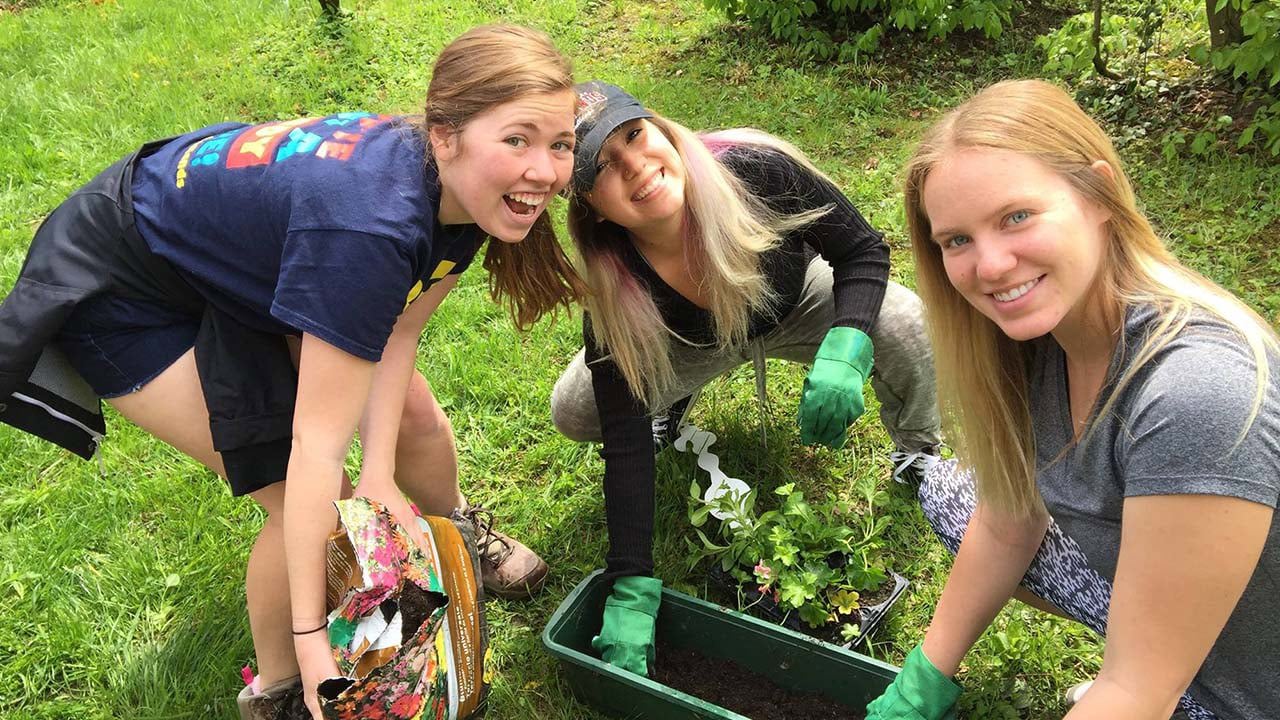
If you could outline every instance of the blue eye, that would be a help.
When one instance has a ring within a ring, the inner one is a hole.
[[[942,245],[944,249],[950,249],[962,246],[972,241],[968,236],[961,235],[957,235],[946,239]]]
[[[511,136],[504,139],[505,143],[513,147],[522,147],[528,143],[522,136]]]
[[[1030,218],[1030,213],[1025,210],[1018,210],[1008,216],[1008,221],[1012,224],[1019,224]]]

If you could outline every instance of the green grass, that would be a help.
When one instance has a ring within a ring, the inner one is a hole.
[[[1054,16],[1029,18],[1000,41],[957,40],[946,45],[891,38],[878,58],[845,65],[814,65],[707,12],[697,0],[353,2],[339,26],[320,23],[317,3],[216,0],[29,1],[0,5],[0,293],[12,286],[34,227],[66,194],[142,141],[225,119],[257,120],[351,109],[412,112],[420,103],[432,57],[449,39],[477,22],[504,18],[544,28],[577,60],[579,78],[598,76],[627,85],[654,108],[695,128],[750,125],[783,135],[811,153],[887,236],[894,250],[894,278],[913,282],[895,179],[914,138],[938,112],[994,78],[1036,75],[1041,62],[1031,40]],[[99,468],[3,426],[0,438],[0,718],[233,718],[239,667],[253,658],[243,604],[242,570],[262,515],[250,500],[233,500],[219,479],[114,416]],[[490,604],[496,674],[490,718],[593,718],[572,700],[537,636],[567,590],[604,559],[605,531],[599,484],[603,465],[593,448],[568,442],[550,427],[551,385],[581,343],[575,317],[521,336],[485,295],[482,271],[468,274],[424,334],[419,363],[454,422],[467,496],[497,509],[504,528],[540,551],[554,569],[546,591],[533,602]],[[1183,259],[1241,295],[1274,323],[1280,318],[1280,201],[1274,200],[1280,170],[1250,155],[1163,159],[1154,140],[1124,146],[1139,192]],[[888,486],[888,442],[871,407],[843,452],[801,447],[792,420],[802,369],[770,362],[769,450],[760,449],[752,383],[746,368],[712,384],[693,419],[720,435],[727,471],[765,489],[796,479],[807,493],[847,496],[853,478],[869,476]],[[1092,674],[1100,662],[1099,644],[1090,632],[1013,604],[979,643],[965,667],[965,709],[970,717],[1056,717],[1061,689]],[[951,560],[927,528],[910,493],[891,486],[889,539],[893,567],[915,581],[871,651],[896,663],[922,636]],[[688,458],[669,453],[658,463],[657,574],[679,589],[702,594],[704,569],[687,567],[684,495],[695,470]]]

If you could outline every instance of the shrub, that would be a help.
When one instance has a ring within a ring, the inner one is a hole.
[[[1236,125],[1230,115],[1217,116],[1200,127],[1181,129],[1168,135],[1162,147],[1167,158],[1185,150],[1199,156],[1221,146],[1218,141],[1234,135],[1237,148],[1256,147],[1280,156],[1280,60],[1280,0],[1216,0],[1208,5],[1187,0],[1106,0],[1098,17],[1096,29],[1092,13],[1081,13],[1036,41],[1046,54],[1045,72],[1071,78],[1098,73],[1115,80],[1109,101],[1129,102],[1122,117],[1111,118],[1125,123],[1140,114],[1136,101],[1146,87],[1163,86],[1170,77],[1158,67],[1152,74],[1147,70],[1150,52],[1163,53],[1165,59],[1187,54],[1198,63],[1230,74],[1237,84],[1232,91],[1237,100],[1231,113],[1248,119]],[[1104,72],[1107,61],[1120,73]]]
[[[1012,0],[704,0],[707,6],[735,19],[744,19],[765,30],[773,37],[797,46],[804,53],[823,58],[854,59],[860,53],[873,52],[886,28],[911,31],[923,31],[930,38],[944,38],[955,30],[980,31],[988,37],[998,37],[1009,23]]]
[[[1244,40],[1212,51],[1210,58],[1214,67],[1231,73],[1234,78],[1258,83],[1268,87],[1280,86],[1280,0],[1217,0],[1217,11],[1230,6],[1239,12],[1240,26]]]

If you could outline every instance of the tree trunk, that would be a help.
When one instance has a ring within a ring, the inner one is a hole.
[[[340,11],[340,0],[319,0],[319,3],[325,15],[329,17],[334,17],[338,15]],[[1208,0],[1206,1],[1212,3],[1214,0]]]
[[[1206,0],[1206,10],[1212,49],[1217,50],[1232,44],[1237,44],[1244,41],[1244,36],[1241,24],[1241,12],[1235,0],[1229,1],[1221,11],[1215,11],[1217,0]]]
[[[1118,75],[1107,68],[1105,60],[1102,56],[1101,38],[1102,0],[1093,0],[1093,6],[1094,16],[1093,20],[1092,43],[1094,51],[1093,66],[1096,73],[1101,76],[1114,80],[1120,79]],[[1205,0],[1210,3],[1215,0]]]

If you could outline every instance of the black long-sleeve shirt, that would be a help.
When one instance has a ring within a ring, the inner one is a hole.
[[[889,251],[881,233],[872,228],[840,190],[778,150],[752,145],[740,145],[723,150],[718,159],[776,214],[791,215],[826,206],[832,209],[813,223],[786,234],[781,244],[761,255],[761,269],[777,297],[769,308],[751,315],[748,336],[752,340],[771,331],[798,305],[809,261],[819,255],[832,265],[834,278],[835,326],[849,326],[869,333],[878,315],[888,280]],[[584,315],[584,340],[603,437],[605,503],[610,542],[607,566],[609,575],[651,574],[655,468],[650,410],[634,396],[617,366],[597,349],[589,316]],[[676,292],[652,269],[632,243],[623,243],[622,259],[634,276],[646,285],[667,326],[680,337],[701,345],[715,341],[713,315]]]

